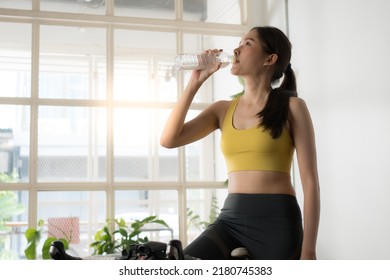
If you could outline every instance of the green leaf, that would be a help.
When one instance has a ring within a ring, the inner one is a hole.
[[[31,228],[30,228],[26,230],[25,235],[26,238],[28,243],[27,244],[26,249],[24,250],[26,258],[30,260],[35,259],[36,259],[37,256],[36,251],[37,245],[39,244],[41,237],[41,232],[42,231]]]
[[[162,225],[168,228],[169,228],[169,226],[165,221],[161,220],[154,220],[153,223],[161,224]]]
[[[138,228],[142,227],[143,224],[139,221],[138,220],[134,222],[131,224],[132,229],[133,228],[134,229],[138,229]]]
[[[121,228],[118,230],[121,235],[125,237],[127,237],[128,234],[126,230],[122,228]]]
[[[244,94],[244,90],[240,92],[231,96],[231,98],[235,99],[236,98]]]
[[[145,243],[149,241],[148,239],[149,238],[145,236],[144,238],[139,238],[138,241],[140,243]]]
[[[56,240],[58,239],[54,237],[50,237],[46,239],[42,248],[42,259],[51,259],[49,252],[51,243]]]
[[[121,227],[126,227],[126,223],[124,219],[122,217],[120,220],[116,219],[115,221],[118,226]]]
[[[98,240],[96,241],[100,240],[100,237],[102,233],[102,230],[98,230],[95,234],[94,236],[94,240]]]
[[[41,228],[42,228],[44,224],[44,220],[40,219],[38,222],[38,227]]]
[[[142,232],[139,230],[135,230],[129,234],[128,237],[130,239],[131,239],[136,236],[137,236]]]
[[[141,221],[148,222],[149,222],[156,219],[158,217],[156,216],[151,216],[147,217]]]

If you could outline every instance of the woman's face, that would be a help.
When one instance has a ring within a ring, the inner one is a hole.
[[[234,50],[235,60],[232,66],[231,71],[232,74],[241,76],[248,75],[258,75],[264,68],[264,64],[269,56],[264,50],[256,30],[251,30],[244,35],[241,40],[238,47]]]

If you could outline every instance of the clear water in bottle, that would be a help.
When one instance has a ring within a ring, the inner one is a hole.
[[[221,68],[229,65],[233,60],[233,56],[228,54],[224,52],[221,52],[214,55],[208,55],[207,53],[197,54],[180,54],[175,57],[175,69],[179,71],[182,70],[202,70],[207,68],[211,64],[217,62],[221,62]]]

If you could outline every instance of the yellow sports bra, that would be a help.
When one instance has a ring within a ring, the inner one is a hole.
[[[284,127],[282,133],[278,138],[273,139],[269,131],[257,126],[247,129],[236,129],[233,124],[233,116],[237,105],[240,98],[239,97],[232,101],[227,111],[223,122],[221,138],[221,150],[225,157],[228,173],[241,170],[254,170],[273,171],[286,173],[290,173],[291,166],[294,149],[291,138],[287,130]]]

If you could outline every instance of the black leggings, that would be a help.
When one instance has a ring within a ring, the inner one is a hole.
[[[207,260],[215,259],[213,260],[232,259],[230,255],[232,250],[238,247],[246,247],[250,252],[254,259],[265,259],[269,260],[286,259],[300,259],[303,235],[301,211],[295,197],[291,195],[281,194],[229,194],[225,201],[224,205],[219,216],[215,222],[210,225],[203,233],[184,249],[184,254],[197,258]]]

